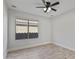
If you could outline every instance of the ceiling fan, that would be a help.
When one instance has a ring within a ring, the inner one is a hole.
[[[51,11],[49,10],[58,11],[56,9],[52,8],[54,6],[59,4],[59,2],[56,2],[52,4],[50,3],[52,2],[43,0],[42,1],[44,5],[45,6],[40,6],[35,8],[44,8],[44,11],[45,13]]]

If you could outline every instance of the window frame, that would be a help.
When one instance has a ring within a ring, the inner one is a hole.
[[[30,19],[22,18],[15,18],[15,40],[21,40],[32,39],[38,39],[39,37],[39,21],[37,20],[32,19],[34,20]],[[28,38],[22,39],[16,39],[16,19],[18,19],[27,20],[28,22],[28,27],[27,25],[28,31],[27,30],[28,33]],[[38,23],[37,24],[38,28],[38,32],[36,33],[38,33],[38,37],[36,38],[29,38],[29,21],[37,21]]]

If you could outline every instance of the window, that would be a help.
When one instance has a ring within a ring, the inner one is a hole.
[[[38,38],[38,24],[37,26],[38,22],[36,21],[30,21],[29,19],[29,38]]]
[[[38,21],[32,20],[28,20],[20,19],[16,19],[16,40],[25,39],[39,38],[38,37]]]

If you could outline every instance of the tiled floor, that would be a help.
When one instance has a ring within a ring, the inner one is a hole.
[[[74,57],[75,53],[75,52],[69,50],[58,46],[53,44],[54,45],[51,44],[47,44],[49,45],[45,45],[32,48],[25,49],[12,52],[9,52],[8,55],[7,59],[75,59],[75,55]]]

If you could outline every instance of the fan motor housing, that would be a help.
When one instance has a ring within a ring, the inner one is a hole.
[[[46,2],[46,7],[48,8],[50,6],[50,2]]]

